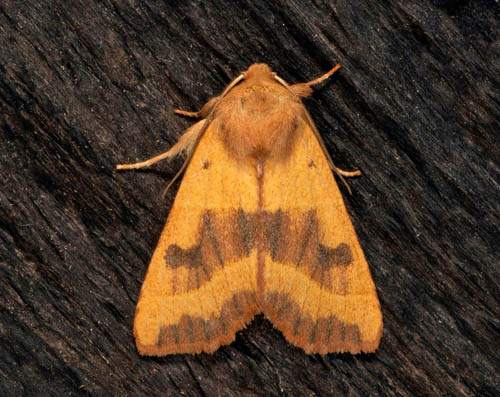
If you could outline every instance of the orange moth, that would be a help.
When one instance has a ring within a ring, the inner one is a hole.
[[[341,177],[359,175],[360,171],[346,172],[335,167],[309,114],[300,100],[313,92],[311,87],[330,77],[340,65],[319,78],[306,83],[289,85],[264,64],[254,64],[233,81],[221,94],[207,102],[199,112],[175,111],[179,114],[202,119],[189,128],[169,151],[141,163],[118,165],[118,169],[147,167],[163,159],[186,153],[186,161],[176,177],[186,171],[148,269],[136,309],[134,331],[137,348],[141,354],[158,356],[177,353],[212,352],[235,339],[235,333],[249,323],[255,315],[262,312],[290,343],[309,353],[351,352],[374,352],[378,347],[382,331],[382,314],[371,274],[332,172]]]

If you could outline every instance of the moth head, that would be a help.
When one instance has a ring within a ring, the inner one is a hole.
[[[265,81],[265,80],[270,81],[274,80],[275,73],[270,69],[268,65],[261,63],[256,64],[252,64],[247,71],[243,72],[242,74],[245,80],[248,81],[250,80]]]
[[[259,85],[259,83],[266,82],[278,82],[288,88],[287,83],[282,80],[276,73],[272,71],[268,65],[260,63],[261,64],[253,64],[249,67],[247,71],[243,72],[234,80],[229,84],[220,96],[219,99],[224,97],[237,85],[243,80],[249,83],[250,85],[255,84]]]

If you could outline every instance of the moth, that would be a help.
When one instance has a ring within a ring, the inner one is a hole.
[[[230,84],[220,95],[211,99],[197,112],[175,110],[178,114],[202,119],[189,128],[169,151],[141,163],[118,165],[117,169],[132,169],[150,166],[160,160],[186,154],[186,160],[176,177],[185,172],[176,197],[148,269],[141,291],[134,320],[134,334],[139,354],[158,356],[177,353],[214,352],[222,345],[231,343],[238,332],[258,313],[263,313],[290,343],[309,353],[351,352],[374,352],[378,347],[382,332],[382,313],[371,274],[332,172],[341,177],[359,175],[359,171],[348,172],[335,167],[311,118],[300,99],[312,94],[312,86],[321,83],[339,69],[338,65],[320,78],[304,83],[289,85],[265,64],[253,64]]]

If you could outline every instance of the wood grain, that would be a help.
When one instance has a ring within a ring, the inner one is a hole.
[[[5,0],[0,3],[0,317],[0,394],[5,395],[263,395],[495,395],[500,386],[498,376],[499,285],[500,163],[500,6],[493,0],[464,1],[376,2],[327,1],[243,2],[88,1],[84,3],[55,1],[25,2]],[[353,195],[343,194],[377,287],[384,317],[384,332],[376,355],[307,355],[292,346],[260,316],[233,343],[210,355],[143,358],[136,353],[132,332],[133,313],[145,272],[173,199],[175,188],[162,201],[161,192],[183,162],[162,163],[147,171],[115,173],[116,163],[141,161],[168,149],[191,121],[174,114],[173,109],[197,110],[253,62],[266,62],[289,83],[309,81],[341,62],[344,67],[305,102],[338,168],[362,170],[362,177],[349,180]]]

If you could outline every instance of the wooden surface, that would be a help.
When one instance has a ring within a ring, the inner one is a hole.
[[[0,352],[0,391],[1,395],[249,395],[495,395],[499,388],[499,340],[500,110],[500,5],[493,0],[360,2],[344,1],[223,2],[139,1],[53,1],[27,2],[4,0],[0,2]],[[132,332],[133,313],[146,269],[179,184],[162,201],[161,192],[183,162],[157,164],[151,171],[115,172],[116,163],[144,160],[169,148],[191,121],[173,114],[174,106],[193,111],[219,92],[240,72],[256,61],[266,62],[290,84],[316,78],[340,61],[345,67],[305,102],[339,168],[362,170],[363,176],[350,180],[353,196],[341,189],[368,260],[381,301],[385,327],[380,348],[375,355],[308,355],[289,345],[264,317],[257,317],[231,344],[210,355],[143,358],[136,353]]]

